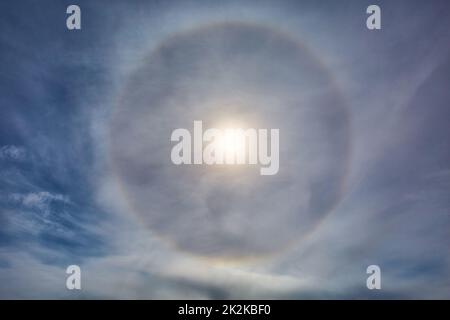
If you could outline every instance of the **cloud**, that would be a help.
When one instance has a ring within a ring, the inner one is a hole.
[[[25,160],[26,156],[26,152],[25,148],[12,145],[5,145],[0,147],[0,160],[4,160],[21,161]]]

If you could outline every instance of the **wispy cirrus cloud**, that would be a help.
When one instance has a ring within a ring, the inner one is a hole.
[[[0,147],[0,160],[4,160],[21,161],[25,160],[26,156],[26,152],[25,148],[13,145],[5,145]]]
[[[68,203],[70,202],[68,197],[60,194],[53,194],[49,192],[45,191],[40,192],[23,194],[14,193],[9,195],[9,199],[26,207],[31,209],[35,208],[39,209],[43,209],[47,208],[52,201],[60,202],[64,203]]]

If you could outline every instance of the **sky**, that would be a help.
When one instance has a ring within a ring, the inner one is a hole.
[[[447,299],[450,295],[450,59],[450,5],[445,1],[193,1],[19,1],[0,3],[0,299],[10,299]],[[280,170],[275,176],[261,176],[253,166],[226,167],[175,165],[170,161],[171,132],[178,127],[192,130],[193,120],[202,120],[205,127],[219,127],[225,122],[253,128],[280,129]],[[76,3],[81,9],[81,30],[66,29],[66,7]],[[81,270],[81,290],[66,289],[66,267],[77,264]],[[381,30],[368,30],[366,8],[373,3],[381,6]],[[381,270],[381,290],[368,290],[366,268],[377,264]]]

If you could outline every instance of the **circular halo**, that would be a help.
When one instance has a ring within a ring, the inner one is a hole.
[[[311,233],[339,201],[342,195],[350,157],[350,118],[342,96],[326,68],[304,45],[289,35],[270,27],[239,22],[226,22],[213,24],[174,34],[166,39],[148,55],[130,76],[121,94],[110,124],[111,145],[110,150],[114,170],[123,192],[132,210],[151,231],[180,250],[204,257],[233,260],[257,258],[279,252]],[[170,135],[175,128],[186,128],[192,131],[193,120],[202,120],[204,128],[216,127],[223,123],[239,123],[243,128],[280,129],[280,170],[275,176],[259,176],[259,169],[252,166],[224,166],[174,165],[170,159],[171,148]]]

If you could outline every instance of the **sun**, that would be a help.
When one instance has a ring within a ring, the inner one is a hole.
[[[219,139],[218,143],[218,147],[221,148],[224,155],[226,159],[234,159],[239,158],[239,156],[245,155],[245,148],[246,144],[244,140],[237,134],[237,128],[226,128],[224,131],[224,135]]]
[[[245,159],[247,156],[247,144],[251,142],[246,140],[239,131],[247,129],[248,125],[244,121],[240,120],[232,119],[226,119],[217,124],[217,128],[223,133],[217,137],[216,146],[218,150],[217,151],[222,154],[225,160],[225,164],[237,164],[237,159]]]

